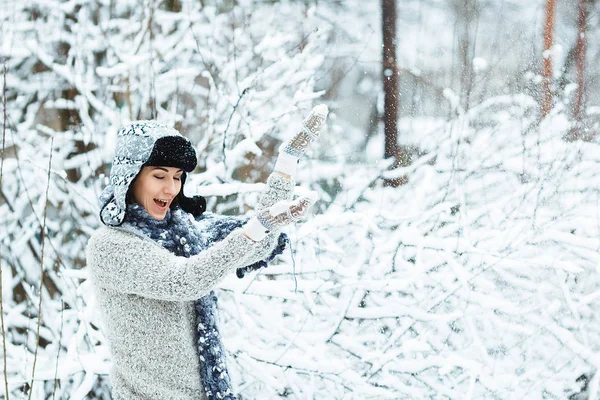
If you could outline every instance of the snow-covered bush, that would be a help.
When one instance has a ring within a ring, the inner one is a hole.
[[[525,95],[495,97],[473,108],[472,112],[449,122],[421,119],[402,123],[413,127],[405,144],[418,144],[424,155],[408,167],[395,171],[359,166],[322,164],[304,171],[305,180],[334,180],[344,189],[334,198],[326,198],[327,211],[299,226],[295,234],[297,257],[258,276],[252,283],[228,281],[232,302],[226,302],[229,327],[238,328],[232,345],[239,373],[249,365],[258,365],[256,376],[275,377],[259,383],[256,377],[238,378],[257,393],[293,393],[296,398],[451,399],[562,399],[579,392],[583,381],[588,382],[589,398],[598,397],[600,337],[595,301],[600,298],[598,269],[598,181],[599,143],[567,142],[562,139],[572,126],[560,111],[538,125],[535,101]],[[410,183],[399,188],[382,187],[380,177],[390,177],[407,175]],[[499,110],[485,128],[473,129],[471,120],[488,113],[487,109]],[[239,307],[252,301],[252,307]]]
[[[62,398],[107,397],[108,352],[94,310],[85,268],[84,248],[89,235],[99,225],[96,200],[107,179],[117,129],[131,120],[156,118],[174,126],[193,141],[200,158],[200,167],[185,190],[198,191],[196,186],[227,182],[238,188],[228,198],[213,198],[210,205],[222,211],[238,208],[244,198],[236,199],[244,181],[260,181],[270,170],[274,149],[279,140],[291,136],[319,93],[313,92],[315,71],[321,66],[330,29],[327,22],[311,16],[313,7],[302,4],[242,2],[238,5],[219,2],[185,2],[177,8],[175,2],[135,1],[41,1],[17,2],[0,9],[1,36],[0,61],[6,68],[6,113],[0,203],[0,261],[2,265],[2,293],[9,392],[18,397],[28,393],[34,378],[33,398],[44,398],[50,393]]]
[[[357,163],[365,159],[361,127],[347,115],[371,108],[353,100],[338,101],[330,91],[333,112],[312,160],[301,160],[299,181],[321,191],[316,215],[291,230],[292,249],[268,269],[242,279],[228,277],[219,293],[224,336],[232,378],[241,398],[434,399],[562,399],[578,392],[582,380],[587,382],[590,399],[598,396],[600,342],[596,306],[598,299],[598,167],[600,159],[597,141],[566,143],[562,138],[572,127],[561,107],[539,125],[535,100],[523,93],[489,98],[447,121],[425,117],[400,120],[401,143],[419,148],[412,166],[386,173],[388,162]],[[109,399],[107,375],[111,359],[97,319],[83,252],[89,234],[98,226],[96,198],[105,184],[117,129],[132,119],[156,118],[178,128],[195,143],[201,164],[186,186],[188,192],[210,196],[209,207],[218,212],[241,213],[254,206],[278,143],[295,132],[303,115],[322,94],[361,64],[361,87],[340,87],[338,91],[373,102],[378,97],[377,74],[366,74],[369,65],[378,65],[379,43],[374,23],[356,22],[363,12],[374,16],[373,4],[363,10],[345,2],[223,1],[35,0],[0,7],[0,62],[6,66],[6,118],[0,113],[5,140],[0,171],[0,257],[5,363],[10,398],[96,398]],[[399,188],[382,187],[382,177],[408,176],[408,184]],[[404,40],[428,43],[417,31]],[[421,2],[412,2],[414,15],[421,15]],[[416,72],[421,66],[416,62],[405,66]]]

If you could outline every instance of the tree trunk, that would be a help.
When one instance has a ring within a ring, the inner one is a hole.
[[[167,10],[173,12],[181,12],[182,10],[181,2],[178,0],[168,0],[166,6],[167,6]]]
[[[477,0],[459,0],[454,3],[454,7],[457,19],[456,33],[456,37],[459,55],[460,85],[460,100],[462,108],[466,111],[470,108],[471,96],[475,75],[473,64],[477,31],[479,10],[479,6]]]
[[[398,69],[396,61],[396,4],[395,0],[382,0],[382,21],[383,43],[383,63],[382,76],[384,95],[384,112],[385,142],[384,159],[396,156],[397,138],[397,128],[399,95],[398,78]]]
[[[546,18],[544,26],[544,48],[543,57],[544,61],[543,76],[543,95],[541,111],[541,116],[544,117],[550,112],[553,104],[553,99],[551,86],[552,84],[552,59],[550,52],[553,45],[553,36],[555,21],[555,16],[556,0],[547,0],[546,11]]]
[[[397,126],[399,110],[399,72],[396,57],[396,0],[381,0],[383,44],[383,49],[382,62],[383,60],[382,76],[384,95],[384,129],[385,133],[384,156],[385,159],[394,157],[395,161],[392,168],[410,164],[410,156],[407,150],[398,146],[398,126]],[[407,182],[407,178],[403,177],[397,179],[387,180],[383,181],[386,186],[398,186]]]
[[[578,33],[576,49],[576,67],[577,83],[578,87],[573,112],[577,125],[576,129],[573,133],[575,139],[581,138],[583,132],[581,132],[582,112],[585,102],[585,64],[587,48],[587,6],[588,0],[579,0],[578,25]]]

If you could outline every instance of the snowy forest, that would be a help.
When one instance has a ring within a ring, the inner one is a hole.
[[[251,215],[275,160],[279,145],[297,132],[304,116],[319,102],[329,106],[329,117],[320,138],[298,165],[297,185],[317,191],[320,197],[308,218],[286,230],[292,245],[267,268],[243,277],[229,276],[218,288],[221,328],[233,385],[240,399],[600,399],[600,74],[600,0],[4,0],[0,2],[0,152],[0,312],[2,361],[0,399],[111,399],[108,375],[112,361],[100,324],[85,258],[86,240],[100,226],[98,196],[107,183],[118,129],[133,120],[154,119],[176,128],[193,142],[200,163],[185,185],[186,193],[206,196],[209,211],[226,215]]]

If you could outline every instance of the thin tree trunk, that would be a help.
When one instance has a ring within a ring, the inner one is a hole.
[[[552,84],[552,58],[550,54],[550,51],[553,45],[553,36],[555,21],[555,16],[556,0],[547,0],[546,11],[546,18],[544,26],[544,50],[543,57],[544,61],[543,76],[543,95],[541,111],[541,116],[544,117],[550,112],[553,104],[553,99],[551,86]]]
[[[479,14],[480,6],[478,0],[453,0],[451,4],[456,20],[454,30],[454,37],[453,52],[457,51],[458,60],[457,65],[458,67],[456,79],[459,85],[458,90],[460,97],[460,105],[464,111],[469,110],[475,77],[473,62],[475,53]]]
[[[167,0],[167,5],[166,3],[167,9],[168,11],[175,12],[181,12],[182,10],[182,6],[180,1],[178,0]]]
[[[4,393],[7,400],[9,400],[9,393],[7,371],[7,358],[6,333],[4,317],[4,306],[2,301],[3,297],[3,290],[2,283],[3,279],[2,272],[2,244],[0,244],[0,321],[2,340],[3,356],[3,375],[5,384]],[[0,148],[0,195],[2,192],[2,181],[5,151],[7,123],[7,69],[6,64],[3,67],[3,83],[2,98],[3,114],[2,137],[2,145]]]
[[[577,123],[577,130],[573,132],[575,140],[581,137],[582,108],[584,107],[585,97],[585,64],[587,48],[587,6],[588,0],[579,0],[578,25],[578,33],[576,49],[576,71],[578,88],[574,106],[574,117]]]
[[[466,112],[469,109],[474,77],[473,58],[475,49],[474,41],[476,36],[473,33],[473,23],[476,18],[476,5],[474,1],[468,0],[464,0],[458,6],[459,10],[457,12],[459,16],[458,28],[459,34],[458,33],[460,60],[460,83],[461,105]]]
[[[409,165],[411,161],[411,156],[407,148],[398,145],[398,125],[397,125],[399,113],[399,71],[396,56],[396,0],[382,0],[381,4],[382,14],[383,50],[383,67],[382,76],[384,95],[384,129],[385,133],[384,156],[385,159],[392,158],[392,156],[395,160],[391,168]],[[398,178],[384,180],[384,185],[396,187],[407,182],[408,178],[405,176]]]
[[[385,140],[384,159],[396,156],[397,138],[397,128],[399,95],[398,80],[398,69],[396,61],[396,4],[395,0],[382,0],[382,21],[383,43],[383,68],[382,75],[384,95],[384,116]]]

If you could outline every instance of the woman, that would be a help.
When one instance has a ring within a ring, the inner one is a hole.
[[[303,130],[281,147],[277,162],[259,202],[260,207],[250,220],[203,214],[207,202],[201,197],[186,198],[182,189],[187,176],[196,166],[196,154],[190,142],[173,129],[151,121],[136,122],[119,131],[109,184],[100,197],[102,227],[90,237],[86,251],[87,262],[99,306],[103,331],[108,341],[113,361],[110,377],[113,400],[162,400],[235,399],[225,364],[224,353],[216,323],[216,297],[211,290],[228,274],[237,269],[239,275],[264,265],[283,250],[285,235],[279,233],[281,228],[296,221],[306,213],[315,200],[307,197],[291,201],[294,184],[293,178],[298,159],[318,136],[327,115],[327,106],[316,106],[303,122]]]

